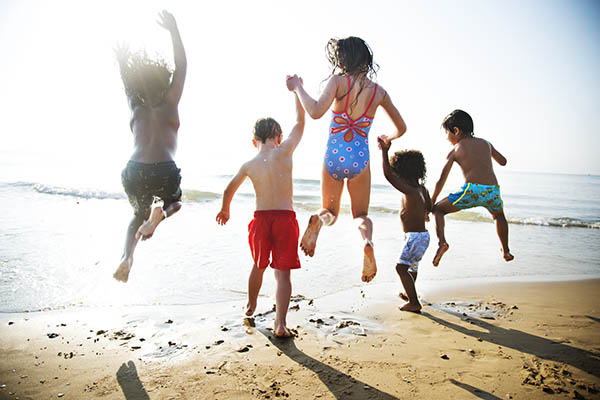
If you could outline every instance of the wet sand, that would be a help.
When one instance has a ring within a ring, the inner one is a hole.
[[[86,398],[129,399],[379,399],[430,398],[535,399],[600,399],[600,280],[583,281],[534,283],[501,283],[440,289],[427,287],[420,293],[424,307],[421,314],[401,312],[396,308],[403,303],[397,295],[401,285],[372,284],[313,300],[296,295],[290,305],[288,324],[297,333],[295,338],[286,340],[274,339],[271,329],[274,315],[270,310],[271,298],[259,297],[258,315],[252,320],[243,320],[243,304],[232,303],[200,306],[80,308],[2,315],[0,319],[0,399]]]

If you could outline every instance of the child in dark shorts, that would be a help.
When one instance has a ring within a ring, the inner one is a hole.
[[[133,53],[125,46],[120,46],[115,51],[131,112],[130,126],[134,140],[134,151],[121,176],[123,186],[134,212],[127,230],[125,244],[120,264],[112,277],[126,283],[133,263],[133,254],[139,239],[145,240],[150,238],[159,224],[165,219],[176,213],[181,207],[180,170],[174,162],[179,124],[178,106],[183,90],[187,66],[185,53],[175,18],[164,10],[159,16],[159,24],[171,34],[176,69],[172,72],[163,60],[152,60],[143,52]],[[155,199],[160,199],[163,203],[156,202]]]
[[[150,208],[156,197],[163,201],[163,210],[168,209],[172,204],[180,201],[182,193],[180,186],[181,179],[180,170],[173,161],[150,164],[141,163],[130,160],[121,175],[122,184],[136,215],[144,212]]]
[[[432,206],[428,191],[424,186],[424,182],[426,175],[426,168],[424,158],[421,152],[415,150],[396,152],[391,159],[391,164],[388,155],[390,143],[378,138],[378,142],[382,151],[384,176],[395,188],[403,193],[402,206],[400,216],[405,234],[402,252],[397,261],[396,270],[406,291],[399,296],[409,301],[398,309],[403,311],[420,312],[422,307],[419,301],[415,287],[417,276],[418,265],[428,247],[430,240],[429,234],[425,227],[425,223]]]
[[[280,125],[273,118],[264,118],[257,121],[254,128],[254,137],[252,141],[259,152],[254,158],[243,164],[239,171],[231,180],[224,192],[221,210],[215,218],[220,225],[226,224],[230,216],[230,206],[233,196],[246,177],[250,178],[254,186],[256,197],[256,209],[254,216],[248,227],[249,234],[248,239],[254,263],[248,281],[248,301],[245,314],[250,317],[255,312],[264,272],[269,265],[274,269],[277,282],[276,297],[276,315],[274,323],[274,336],[279,337],[289,337],[293,335],[287,328],[286,318],[291,295],[291,270],[300,268],[298,253],[299,228],[293,208],[292,155],[302,136],[304,128],[304,109],[296,96],[296,105],[297,121],[288,137],[284,141]]]

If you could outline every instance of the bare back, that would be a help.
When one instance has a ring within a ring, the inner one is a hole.
[[[256,210],[293,210],[292,156],[279,146],[273,146],[268,144],[260,144],[261,148],[258,154],[251,160],[245,164],[244,169],[251,181],[254,187],[256,195]]]
[[[453,150],[454,159],[460,166],[466,181],[467,182],[486,185],[498,185],[497,179],[494,173],[492,163],[492,147],[489,142],[483,139],[474,137],[468,137],[461,140],[455,146]]]
[[[177,132],[180,124],[177,106],[177,104],[167,100],[158,105],[153,107],[137,105],[132,106],[132,112],[130,125],[134,138],[134,150],[131,156],[131,160],[144,163],[152,163],[164,161],[173,161],[177,146]]]
[[[337,87],[332,110],[337,113],[343,112],[345,107],[346,102],[348,99],[348,114],[351,119],[356,120],[364,114],[369,118],[373,118],[377,108],[385,96],[385,91],[369,79],[359,80],[351,77],[352,85],[350,92],[348,94],[348,82],[346,76],[335,76]],[[370,107],[369,104],[377,87],[377,91]]]
[[[406,191],[402,197],[402,207],[400,213],[400,218],[405,232],[426,232],[425,221],[426,217],[431,209],[431,201],[427,190],[424,186],[420,185],[413,190]]]

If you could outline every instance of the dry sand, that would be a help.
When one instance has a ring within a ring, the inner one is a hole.
[[[153,311],[149,308],[135,311],[115,309],[94,310],[70,309],[6,315],[0,318],[0,399],[81,399],[102,397],[109,399],[400,399],[543,399],[600,399],[600,280],[570,282],[495,284],[424,291],[422,299],[425,305],[421,315],[398,311],[397,286],[368,285],[329,298],[311,301],[300,296],[292,301],[288,322],[298,333],[292,340],[275,340],[267,328],[272,325],[272,312],[257,316],[254,322],[242,323],[241,308],[239,319],[214,326],[186,321],[185,315],[172,310]]]

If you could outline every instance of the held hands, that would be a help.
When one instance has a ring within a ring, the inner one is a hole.
[[[176,21],[173,15],[164,9],[163,11],[159,13],[159,19],[157,22],[159,25],[170,32],[177,30],[177,26]]]
[[[391,145],[391,140],[385,135],[381,135],[377,137],[378,145],[378,146],[383,152],[387,152],[389,149]]]
[[[303,85],[303,81],[301,77],[298,77],[295,73],[293,76],[287,75],[286,80],[286,85],[289,91],[295,91],[298,87],[299,86]]]
[[[230,215],[228,211],[221,210],[217,215],[216,218],[217,223],[220,225],[225,225],[229,219],[230,217]]]

